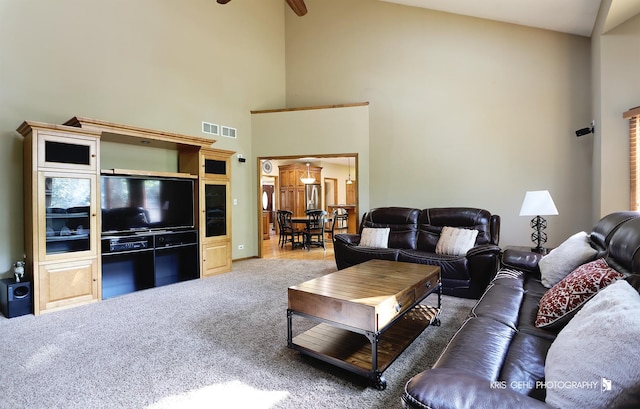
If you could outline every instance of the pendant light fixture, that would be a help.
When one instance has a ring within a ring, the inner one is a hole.
[[[350,173],[350,157],[348,157],[348,178],[346,182],[346,184],[351,184],[354,182],[351,180]]]
[[[307,177],[301,177],[300,180],[305,184],[311,184],[315,182],[316,181],[315,177],[311,177],[310,175],[310,171],[309,169],[310,163],[306,163],[307,169]]]

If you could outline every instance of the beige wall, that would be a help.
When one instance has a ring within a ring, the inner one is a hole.
[[[369,194],[372,207],[392,205],[424,208],[438,206],[468,206],[485,208],[502,216],[502,244],[530,244],[529,218],[517,216],[526,190],[549,189],[561,214],[548,218],[549,245],[556,245],[577,230],[591,228],[591,179],[592,139],[574,137],[574,130],[586,126],[592,119],[590,100],[590,42],[587,38],[369,0],[308,0],[309,14],[302,19],[286,15],[287,106],[298,106],[360,101],[370,101],[370,169]]]
[[[637,76],[640,71],[640,16],[636,16],[598,37],[594,36],[593,52],[598,54],[598,75],[594,77],[594,87],[600,90],[593,102],[599,117],[596,129],[596,151],[594,173],[594,190],[598,191],[594,203],[595,217],[599,217],[613,211],[629,209],[629,125],[628,120],[622,118],[622,114],[629,109],[640,105],[640,83]],[[598,30],[600,30],[609,1],[604,1],[598,23]]]
[[[253,158],[266,158],[282,156],[314,156],[336,154],[358,154],[357,174],[359,206],[360,210],[370,208],[369,189],[370,170],[369,135],[369,105],[359,105],[349,107],[278,112],[272,113],[257,113],[252,116],[253,142]],[[254,235],[255,239],[250,242],[257,255],[257,214],[255,210],[251,225],[255,227]],[[257,210],[257,193],[258,189],[254,189],[253,202]],[[253,174],[258,175],[257,168],[253,168]],[[257,175],[253,185],[258,186]],[[258,166],[254,159],[254,166]]]
[[[237,128],[238,138],[234,140],[219,137],[215,147],[247,154],[251,151],[251,110],[284,105],[284,17],[286,4],[281,0],[233,1],[223,7],[212,0],[127,0],[100,1],[96,0],[28,0],[22,1],[0,0],[0,190],[0,229],[4,238],[0,243],[0,275],[9,271],[13,262],[23,255],[22,166],[22,139],[14,130],[26,119],[59,124],[76,115],[197,136],[207,136],[200,133],[201,121],[205,120]],[[125,155],[134,156],[130,168],[175,167],[175,159],[164,153],[153,155],[137,155],[131,149],[105,149],[105,164],[123,162]],[[254,207],[240,200],[233,208],[233,240],[251,237],[251,227],[242,222],[244,215],[255,214]],[[232,190],[234,197],[253,194],[255,186],[248,184],[252,176],[234,159]],[[234,258],[247,256],[234,249]]]
[[[625,125],[620,113],[638,104],[633,72],[638,72],[637,54],[627,52],[638,45],[638,21],[633,19],[595,42],[592,57],[590,39],[369,0],[306,0],[310,12],[300,19],[288,10],[283,0],[233,1],[222,7],[212,0],[161,0],[84,0],[0,0],[0,181],[0,229],[6,239],[0,242],[0,276],[23,253],[22,178],[22,140],[14,130],[24,119],[60,123],[75,115],[200,136],[200,122],[205,120],[238,128],[238,140],[220,138],[215,146],[244,154],[249,159],[243,165],[234,159],[232,193],[239,203],[233,207],[234,258],[257,255],[257,183],[256,157],[347,152],[359,153],[359,181],[361,211],[374,206],[401,205],[421,207],[466,205],[484,207],[503,216],[502,244],[529,244],[529,220],[517,216],[525,190],[550,189],[561,215],[549,218],[549,244],[554,245],[577,229],[589,229],[599,215],[628,206]],[[331,143],[319,145],[305,134],[261,139],[249,110],[355,102],[366,101],[366,138],[350,133],[325,135]],[[172,156],[163,153],[149,158],[134,155],[140,167],[175,167]],[[595,117],[597,134],[575,139],[574,130],[587,125]],[[106,163],[122,161],[124,153],[116,147],[108,149]],[[245,251],[237,251],[237,244],[245,244]]]

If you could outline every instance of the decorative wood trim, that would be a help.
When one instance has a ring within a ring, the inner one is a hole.
[[[111,169],[101,169],[101,174],[106,175],[140,176],[167,177],[194,179],[194,180],[198,179],[198,175],[188,174],[190,173],[168,172],[161,171],[139,170],[126,169],[116,168]]]
[[[219,154],[223,156],[221,157],[230,157],[237,152],[234,151],[226,150],[216,148],[208,147],[204,147],[201,149],[201,153],[206,154]]]
[[[343,108],[361,106],[368,106],[370,102],[361,102],[359,103],[352,103],[329,105],[324,105],[303,107],[289,108],[276,109],[264,110],[252,110],[250,114],[262,114],[266,113],[287,112],[296,111],[324,109]]]
[[[216,140],[179,134],[165,131],[154,130],[138,127],[81,117],[73,117],[62,125],[93,130],[101,132],[105,141],[120,143],[133,143],[137,144],[146,141],[150,144],[154,140],[164,147],[176,147],[189,146],[208,147],[217,141]]]
[[[99,131],[84,129],[80,129],[76,127],[46,123],[34,121],[25,121],[16,129],[20,134],[25,137],[31,133],[32,129],[40,129],[52,131],[57,132],[61,132],[65,135],[68,135],[69,133],[77,135],[87,135],[98,138],[102,135]]]

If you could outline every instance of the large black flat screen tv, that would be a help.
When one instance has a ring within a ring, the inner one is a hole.
[[[106,233],[167,229],[194,228],[194,181],[190,179],[169,178],[137,176],[102,175],[101,183],[102,232]]]

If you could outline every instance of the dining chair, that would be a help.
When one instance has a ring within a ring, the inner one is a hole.
[[[292,243],[292,249],[298,246],[303,246],[301,239],[305,232],[302,230],[296,228],[292,222],[292,212],[287,210],[277,210],[277,221],[279,229],[279,244],[282,249],[286,243]]]
[[[316,246],[321,247],[326,251],[325,234],[325,219],[328,214],[325,210],[307,210],[306,213],[309,220],[308,220],[305,232],[305,245],[309,251],[311,246]]]

